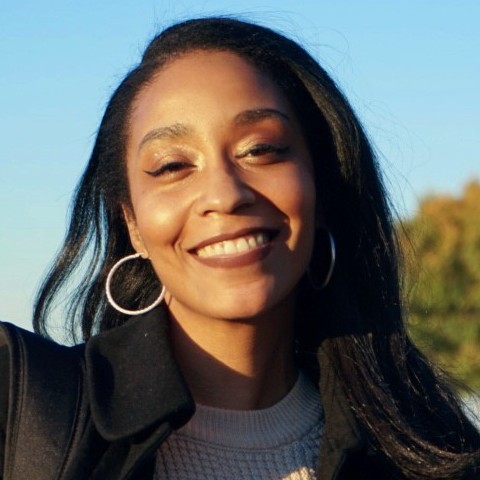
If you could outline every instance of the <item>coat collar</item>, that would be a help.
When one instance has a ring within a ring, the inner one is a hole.
[[[147,433],[163,422],[168,421],[174,429],[182,425],[190,418],[194,411],[193,399],[174,359],[169,339],[167,313],[165,308],[158,307],[145,315],[132,318],[123,325],[91,338],[86,347],[86,366],[87,384],[93,420],[98,431],[106,440],[113,441]]]

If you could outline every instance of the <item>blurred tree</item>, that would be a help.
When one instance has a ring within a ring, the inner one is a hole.
[[[466,185],[460,198],[438,195],[426,196],[420,203],[418,214],[400,224],[398,229],[401,247],[405,257],[405,286],[409,308],[409,318],[412,336],[425,351],[472,388],[480,390],[480,181],[472,181]]]

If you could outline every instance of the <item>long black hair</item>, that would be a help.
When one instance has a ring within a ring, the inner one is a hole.
[[[298,362],[313,376],[318,376],[319,367],[316,352],[320,348],[334,368],[348,398],[351,408],[373,447],[382,452],[393,468],[406,478],[458,478],[478,461],[479,435],[465,418],[444,376],[421,355],[409,338],[404,325],[398,261],[399,257],[391,213],[374,152],[362,127],[350,105],[325,70],[297,43],[267,28],[230,18],[201,18],[177,24],[157,35],[148,46],[140,63],[125,78],[110,99],[100,126],[90,160],[75,193],[69,229],[63,246],[37,297],[33,323],[37,332],[48,336],[48,319],[57,301],[75,278],[80,278],[70,294],[67,322],[73,335],[80,330],[84,341],[93,334],[122,324],[128,318],[109,307],[104,294],[105,279],[113,264],[132,250],[121,206],[130,204],[125,162],[125,153],[131,107],[140,91],[167,62],[193,50],[224,50],[234,52],[248,61],[279,85],[297,113],[314,162],[318,207],[336,242],[338,259],[332,280],[326,289],[317,293],[305,278],[301,280],[297,324]],[[116,289],[115,296],[119,303],[138,308],[157,292],[158,280],[148,262],[132,262],[132,271],[122,277],[122,285]],[[318,238],[309,270],[318,269],[316,252],[325,247]]]

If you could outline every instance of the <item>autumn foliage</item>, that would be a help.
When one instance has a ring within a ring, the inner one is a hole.
[[[472,181],[465,186],[461,197],[434,195],[424,198],[420,203],[418,212],[414,217],[402,222],[398,229],[401,245],[405,258],[405,290],[411,334],[423,350],[438,361],[446,368],[474,389],[480,390],[480,181]]]

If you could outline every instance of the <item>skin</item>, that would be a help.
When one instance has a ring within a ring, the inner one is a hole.
[[[288,101],[276,84],[244,60],[230,52],[199,51],[189,53],[167,64],[139,94],[132,110],[127,151],[127,170],[132,207],[123,206],[133,248],[150,260],[157,275],[167,289],[166,300],[172,319],[171,333],[175,353],[196,401],[207,405],[239,409],[264,408],[281,399],[291,387],[296,377],[292,351],[296,285],[306,270],[312,251],[315,227],[315,189],[310,156],[298,122]]]

